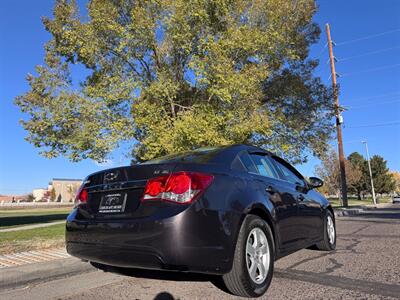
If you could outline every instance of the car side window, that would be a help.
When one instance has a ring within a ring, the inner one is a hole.
[[[232,161],[231,165],[231,169],[235,170],[240,171],[246,172],[247,170],[246,168],[240,159],[239,156],[236,156],[234,160]]]
[[[302,186],[306,185],[304,183],[304,182],[301,177],[300,177],[291,170],[276,158],[274,157],[273,159],[275,164],[279,169],[280,170],[283,177],[282,179],[290,182],[294,184],[298,184]]]
[[[259,174],[263,176],[273,178],[280,179],[279,175],[270,159],[267,155],[257,154],[252,154],[250,155],[257,169]]]
[[[258,171],[252,160],[247,152],[243,152],[239,154],[239,157],[241,161],[247,170],[247,171],[251,173],[255,173],[258,174]]]

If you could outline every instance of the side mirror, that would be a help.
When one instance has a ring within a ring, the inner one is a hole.
[[[323,186],[323,180],[319,179],[321,178],[313,177],[309,177],[308,179],[308,183],[311,188],[317,188]]]

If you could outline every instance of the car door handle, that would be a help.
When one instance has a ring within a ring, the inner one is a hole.
[[[275,188],[271,186],[267,186],[265,189],[265,191],[271,194],[273,194],[277,191],[276,190]]]
[[[304,201],[305,199],[305,197],[301,194],[296,198],[300,201]]]

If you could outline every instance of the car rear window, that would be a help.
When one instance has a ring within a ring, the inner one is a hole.
[[[201,163],[205,163],[210,161],[221,149],[217,147],[210,147],[206,148],[201,148],[191,151],[168,155],[153,159],[142,163],[143,164],[151,164],[180,162]]]

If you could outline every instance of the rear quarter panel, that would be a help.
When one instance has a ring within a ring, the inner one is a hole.
[[[234,253],[237,238],[244,218],[253,209],[258,209],[263,210],[266,215],[267,213],[273,223],[273,206],[271,202],[266,199],[263,191],[254,179],[250,177],[247,173],[233,170],[217,164],[209,164],[205,165],[195,164],[178,164],[174,171],[190,171],[208,173],[214,176],[213,182],[199,199],[193,203],[193,209],[196,211],[199,218],[207,216],[204,220],[204,226],[198,232],[198,240],[210,240],[210,246],[221,247],[225,249],[226,256],[223,259],[231,263]],[[274,226],[270,229],[274,230]]]

